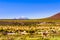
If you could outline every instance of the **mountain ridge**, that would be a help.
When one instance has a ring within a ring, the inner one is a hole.
[[[50,19],[60,19],[60,12],[58,13],[53,15],[47,18]]]

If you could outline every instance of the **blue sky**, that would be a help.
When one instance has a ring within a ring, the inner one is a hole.
[[[43,18],[51,16],[59,12],[60,12],[60,0],[0,0],[0,19],[4,19],[7,18],[5,19],[9,18],[7,19],[14,18],[18,18],[22,16],[29,18],[34,18],[32,19],[37,18]]]

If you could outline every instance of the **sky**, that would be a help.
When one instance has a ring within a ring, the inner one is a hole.
[[[0,19],[10,19],[22,17],[26,17],[32,19],[43,18],[48,17],[60,12],[60,0],[0,0]]]

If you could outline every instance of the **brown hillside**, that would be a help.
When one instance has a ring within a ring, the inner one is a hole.
[[[60,13],[58,13],[54,15],[48,18],[52,19],[60,19]]]

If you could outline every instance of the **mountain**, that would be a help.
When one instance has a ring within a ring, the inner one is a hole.
[[[24,20],[29,19],[29,18],[22,16],[18,19]]]
[[[50,17],[47,18],[51,19],[60,19],[60,13],[58,13]]]

